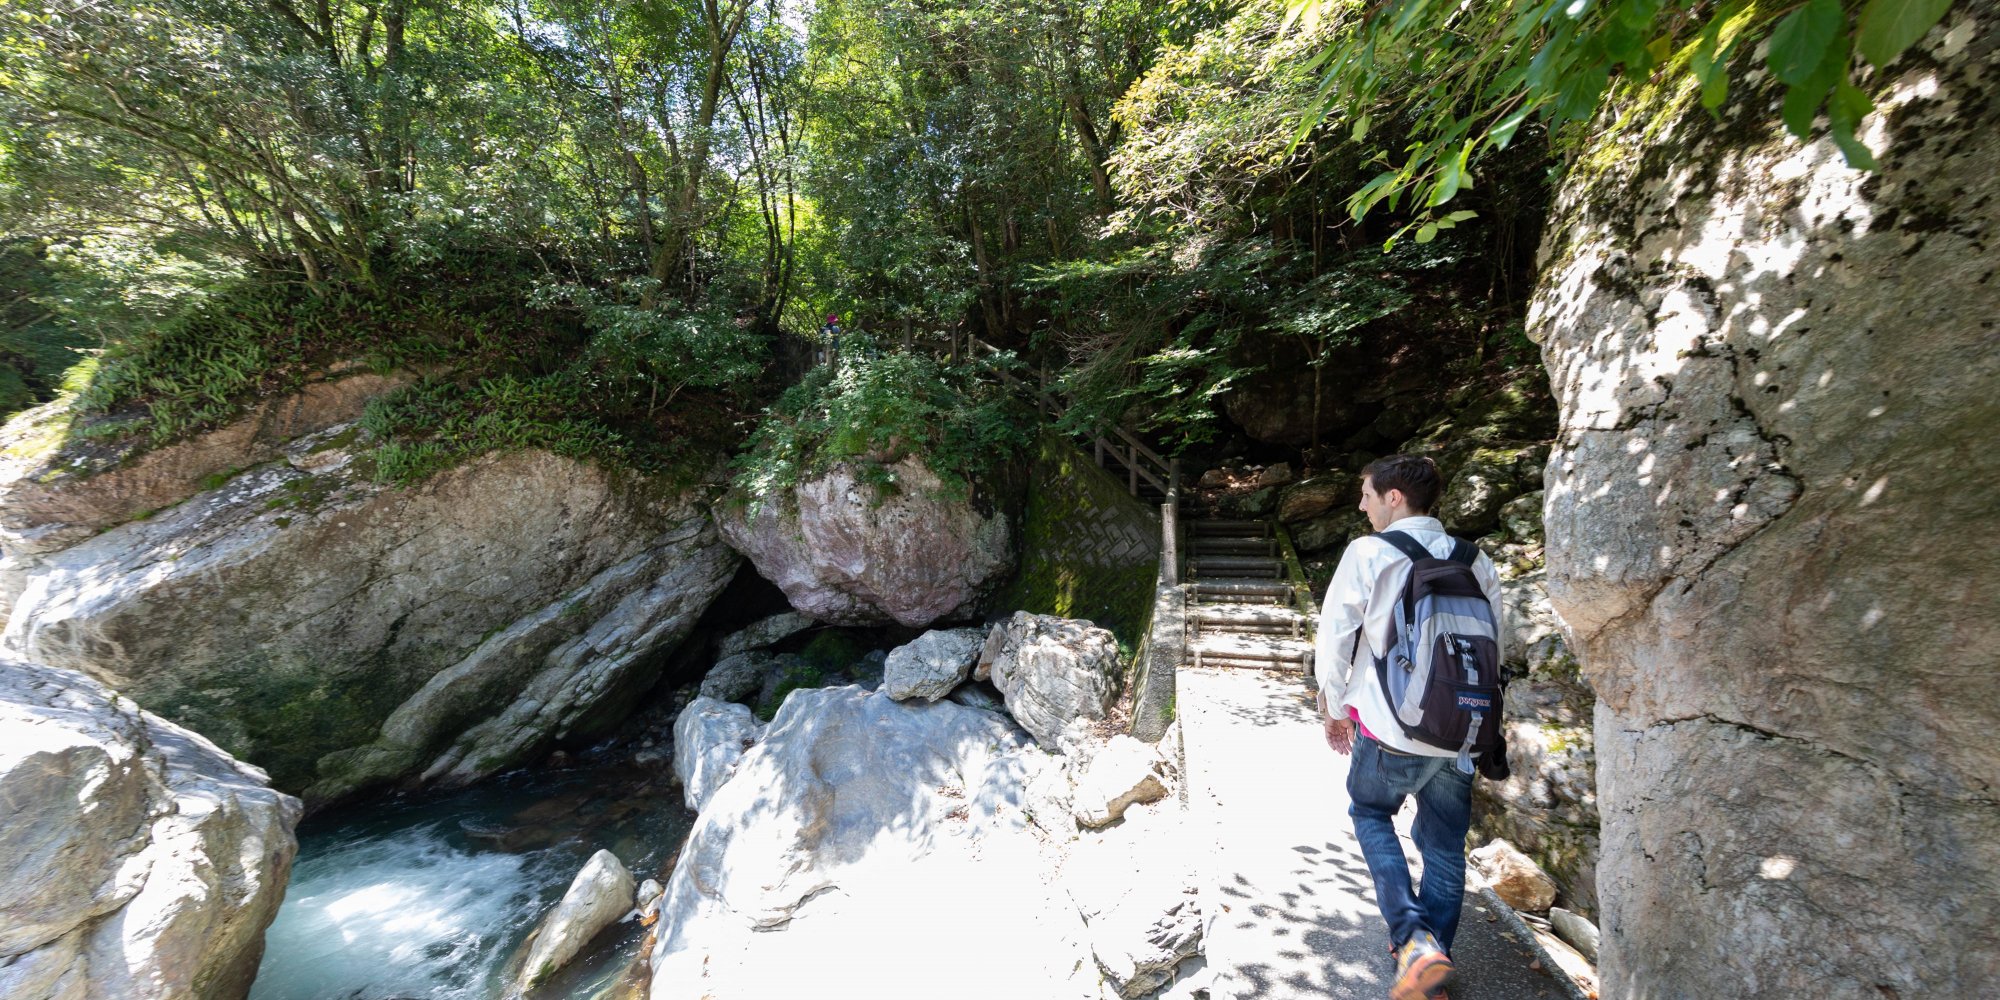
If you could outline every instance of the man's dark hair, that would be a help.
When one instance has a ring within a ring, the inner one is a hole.
[[[1384,495],[1392,489],[1400,491],[1409,507],[1418,513],[1427,514],[1431,512],[1442,490],[1443,485],[1436,463],[1428,457],[1398,454],[1376,459],[1364,468],[1362,475],[1371,482],[1377,494]]]

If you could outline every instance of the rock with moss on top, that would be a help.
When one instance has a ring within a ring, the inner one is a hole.
[[[918,458],[911,456],[880,466],[841,462],[825,473],[762,496],[736,492],[717,509],[724,538],[750,560],[760,574],[781,588],[793,608],[822,622],[844,625],[898,624],[918,628],[973,607],[1003,580],[1014,564],[1017,541],[1011,525],[1009,498],[972,491],[961,496]]]

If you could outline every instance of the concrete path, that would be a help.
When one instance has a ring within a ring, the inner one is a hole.
[[[1369,874],[1346,812],[1345,778],[1348,758],[1332,753],[1323,740],[1313,703],[1296,672],[1268,672],[1251,668],[1183,669],[1178,674],[1177,712],[1183,728],[1190,821],[1213,829],[1214,844],[1200,899],[1209,924],[1204,953],[1213,976],[1210,1000],[1291,1000],[1295,998],[1386,998],[1393,973],[1386,928],[1375,907]],[[1461,975],[1452,1000],[1558,1000],[1566,993],[1547,973],[1529,968],[1535,956],[1526,941],[1510,940],[1470,894],[1453,955]],[[1409,857],[1416,858],[1407,833],[1414,805],[1397,818]]]

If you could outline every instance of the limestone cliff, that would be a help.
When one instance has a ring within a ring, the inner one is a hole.
[[[253,433],[235,461],[174,462],[174,449],[153,453],[144,495],[167,509],[130,520],[133,461],[91,475],[21,476],[0,489],[0,523],[42,544],[9,548],[8,570],[16,592],[3,643],[19,655],[92,675],[270,772],[275,784],[318,804],[375,784],[400,780],[467,781],[496,771],[615,716],[658,675],[659,658],[686,634],[738,565],[708,517],[702,497],[542,451],[489,455],[407,489],[374,481],[358,431],[334,422],[317,434],[272,443]]]
[[[2000,102],[1994,98],[2000,4],[1964,3],[1894,68],[1863,131],[1883,169],[1857,173],[1828,140],[1803,145],[1783,134],[1763,99],[1736,100],[1737,116],[1716,124],[1690,102],[1626,108],[1618,126],[1600,129],[1568,180],[1548,236],[1532,322],[1561,407],[1562,428],[1545,476],[1549,592],[1595,693],[1606,996],[1780,996],[1864,998],[1986,994],[2000,977],[2000,759],[1990,740],[2000,716],[2000,577],[1992,569],[1995,484],[2000,484],[2000,346],[1992,327],[2000,302],[1991,247],[2000,236]]]

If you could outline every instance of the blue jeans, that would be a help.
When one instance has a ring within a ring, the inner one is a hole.
[[[1411,755],[1385,750],[1374,740],[1357,734],[1347,784],[1355,832],[1371,873],[1378,904],[1395,945],[1400,946],[1420,930],[1429,930],[1448,954],[1459,922],[1465,882],[1465,842],[1470,822],[1470,795],[1473,777],[1455,769],[1454,758]],[[1413,891],[1409,870],[1392,821],[1407,795],[1418,799],[1412,835],[1424,862],[1421,887]]]

